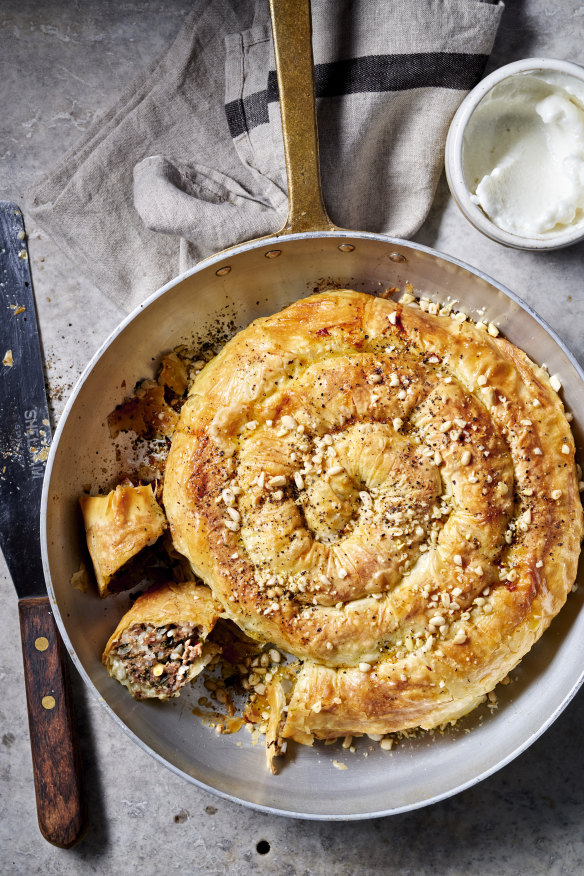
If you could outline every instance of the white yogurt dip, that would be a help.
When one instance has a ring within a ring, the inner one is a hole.
[[[524,237],[554,237],[571,228],[584,227],[584,85],[568,74],[543,70],[516,74],[501,82],[489,91],[474,110],[465,130],[462,156],[464,177],[472,199],[500,229]]]

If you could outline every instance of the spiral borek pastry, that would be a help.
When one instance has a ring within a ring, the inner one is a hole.
[[[561,402],[546,373],[510,343],[466,321],[344,289],[305,298],[270,318],[258,320],[233,338],[195,380],[182,412],[167,464],[164,501],[174,543],[221,602],[228,616],[251,637],[277,645],[303,660],[289,703],[282,735],[303,742],[353,733],[383,733],[415,727],[431,728],[466,714],[519,662],[561,608],[574,581],[583,527],[571,432]]]

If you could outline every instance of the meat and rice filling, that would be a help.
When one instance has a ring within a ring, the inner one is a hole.
[[[193,623],[157,626],[142,623],[133,625],[123,632],[108,657],[111,675],[127,687],[136,699],[156,697],[163,699],[177,696],[182,688],[202,667],[206,661],[201,659],[203,654],[203,644],[199,637],[200,630]]]

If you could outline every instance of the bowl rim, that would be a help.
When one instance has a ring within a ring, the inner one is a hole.
[[[463,169],[463,144],[466,127],[473,113],[483,99],[496,85],[513,76],[532,71],[556,71],[573,77],[584,83],[584,66],[575,62],[551,58],[531,57],[512,62],[499,68],[484,78],[464,99],[453,117],[447,136],[445,151],[445,168],[447,180],[453,199],[465,217],[476,229],[495,241],[512,248],[534,251],[548,251],[565,247],[584,239],[584,226],[580,225],[553,236],[537,235],[525,237],[503,230],[490,220],[481,208],[473,202],[465,180]]]

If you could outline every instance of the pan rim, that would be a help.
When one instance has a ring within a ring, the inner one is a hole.
[[[416,250],[441,259],[472,274],[498,290],[515,303],[538,323],[560,349],[574,368],[580,380],[584,383],[584,370],[561,338],[531,306],[511,290],[484,272],[459,259],[419,243],[370,232],[357,232],[338,230],[275,235],[247,242],[217,253],[166,283],[124,317],[91,357],[75,385],[64,408],[54,433],[46,466],[40,508],[40,535],[43,570],[53,613],[66,649],[84,682],[98,702],[135,744],[172,772],[200,788],[219,797],[267,814],[312,821],[358,821],[400,814],[437,803],[472,787],[505,767],[537,741],[566,708],[584,683],[584,667],[569,691],[544,722],[501,760],[464,782],[428,798],[399,806],[373,812],[340,813],[296,812],[255,802],[218,789],[184,771],[167,760],[139,737],[116,713],[99,691],[87,673],[70,640],[58,604],[51,577],[46,523],[51,476],[61,437],[80,391],[99,359],[130,323],[162,296],[185,280],[210,267],[224,263],[242,253],[265,247],[270,248],[298,240],[330,238],[367,240]]]

